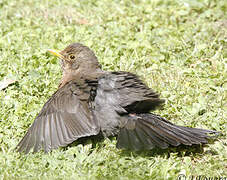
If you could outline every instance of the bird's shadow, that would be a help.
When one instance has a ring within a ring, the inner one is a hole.
[[[190,146],[186,145],[180,145],[176,147],[174,146],[170,146],[166,149],[155,148],[151,150],[134,151],[122,149],[123,150],[119,151],[120,155],[124,157],[131,157],[132,155],[135,157],[139,156],[142,157],[150,157],[161,156],[169,158],[171,154],[175,154],[175,156],[180,157],[191,156],[208,154],[214,155],[217,153],[216,152],[211,150],[205,152],[204,149],[208,145],[206,144],[195,144]],[[76,146],[80,144],[85,145],[90,144],[92,145],[91,150],[91,151],[95,148],[100,149],[105,148],[105,144],[104,142],[105,138],[101,135],[95,136],[85,137],[81,138],[69,145],[69,147],[71,147]],[[209,144],[213,144],[215,140],[211,139],[210,138],[209,143]],[[116,139],[116,137],[108,137],[111,141]]]

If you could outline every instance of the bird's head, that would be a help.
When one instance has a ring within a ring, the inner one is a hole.
[[[98,72],[101,72],[101,68],[96,56],[95,55],[93,51],[86,46],[83,45],[79,43],[73,43],[68,46],[63,50],[62,51],[52,50],[48,50],[49,52],[58,57],[61,59],[61,67],[63,72],[63,76],[62,81],[60,87],[61,85],[66,83],[66,82],[79,77],[85,77],[94,74]]]
[[[82,71],[90,72],[100,69],[100,65],[98,62],[97,58],[92,50],[85,46],[79,43],[72,43],[63,50],[62,51],[52,50],[48,50],[49,52],[58,57],[61,59],[61,65],[63,72],[63,73],[72,72],[78,72],[76,71],[84,72]]]

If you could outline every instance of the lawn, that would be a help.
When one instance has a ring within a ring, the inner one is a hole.
[[[57,0],[28,1],[24,0],[0,0],[0,82],[6,78],[16,80],[15,83],[0,91],[0,179],[176,179],[180,173],[191,179],[201,176],[227,178],[227,128],[226,124],[227,104],[227,0],[137,0],[133,1],[85,0],[81,1]],[[16,153],[15,148],[48,98],[56,91],[61,75],[59,60],[46,52],[48,48],[62,49],[72,42],[80,42],[93,49],[102,65],[103,69],[113,71],[121,70],[136,73],[153,89],[161,93],[161,97],[166,99],[164,109],[154,111],[174,123],[191,127],[197,127],[221,131],[222,135],[215,141],[202,147],[198,146],[171,148],[167,150],[156,150],[141,152],[133,152],[123,151],[116,148],[116,138],[105,139],[101,141],[87,140],[83,143],[75,143],[65,148],[60,148],[48,154],[41,152],[27,155]]]

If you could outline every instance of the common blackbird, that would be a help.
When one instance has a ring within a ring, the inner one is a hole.
[[[53,50],[48,51],[60,58],[63,75],[59,88],[45,104],[26,134],[17,146],[19,152],[28,153],[32,148],[35,153],[43,148],[46,153],[56,148],[66,146],[79,138],[91,136],[100,134],[104,137],[113,136],[117,136],[117,147],[136,151],[141,150],[157,148],[166,149],[169,145],[176,146],[181,144],[188,145],[206,143],[209,138],[214,136],[218,133],[213,130],[207,130],[203,129],[186,127],[175,125],[163,118],[150,112],[163,104],[164,100],[159,98],[159,94],[155,92],[146,85],[134,74],[122,71],[116,72],[109,72],[103,71],[93,51],[81,44],[77,43],[73,43],[60,52]]]

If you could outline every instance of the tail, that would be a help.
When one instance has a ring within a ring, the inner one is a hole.
[[[139,150],[152,149],[157,147],[164,149],[170,146],[168,145],[177,146],[181,144],[188,145],[207,143],[210,138],[214,137],[219,134],[217,131],[194,128],[179,126],[175,125],[161,117],[157,115],[153,114],[132,114],[127,116],[127,120],[121,128],[119,134],[118,133],[117,147],[127,149],[138,151]]]

